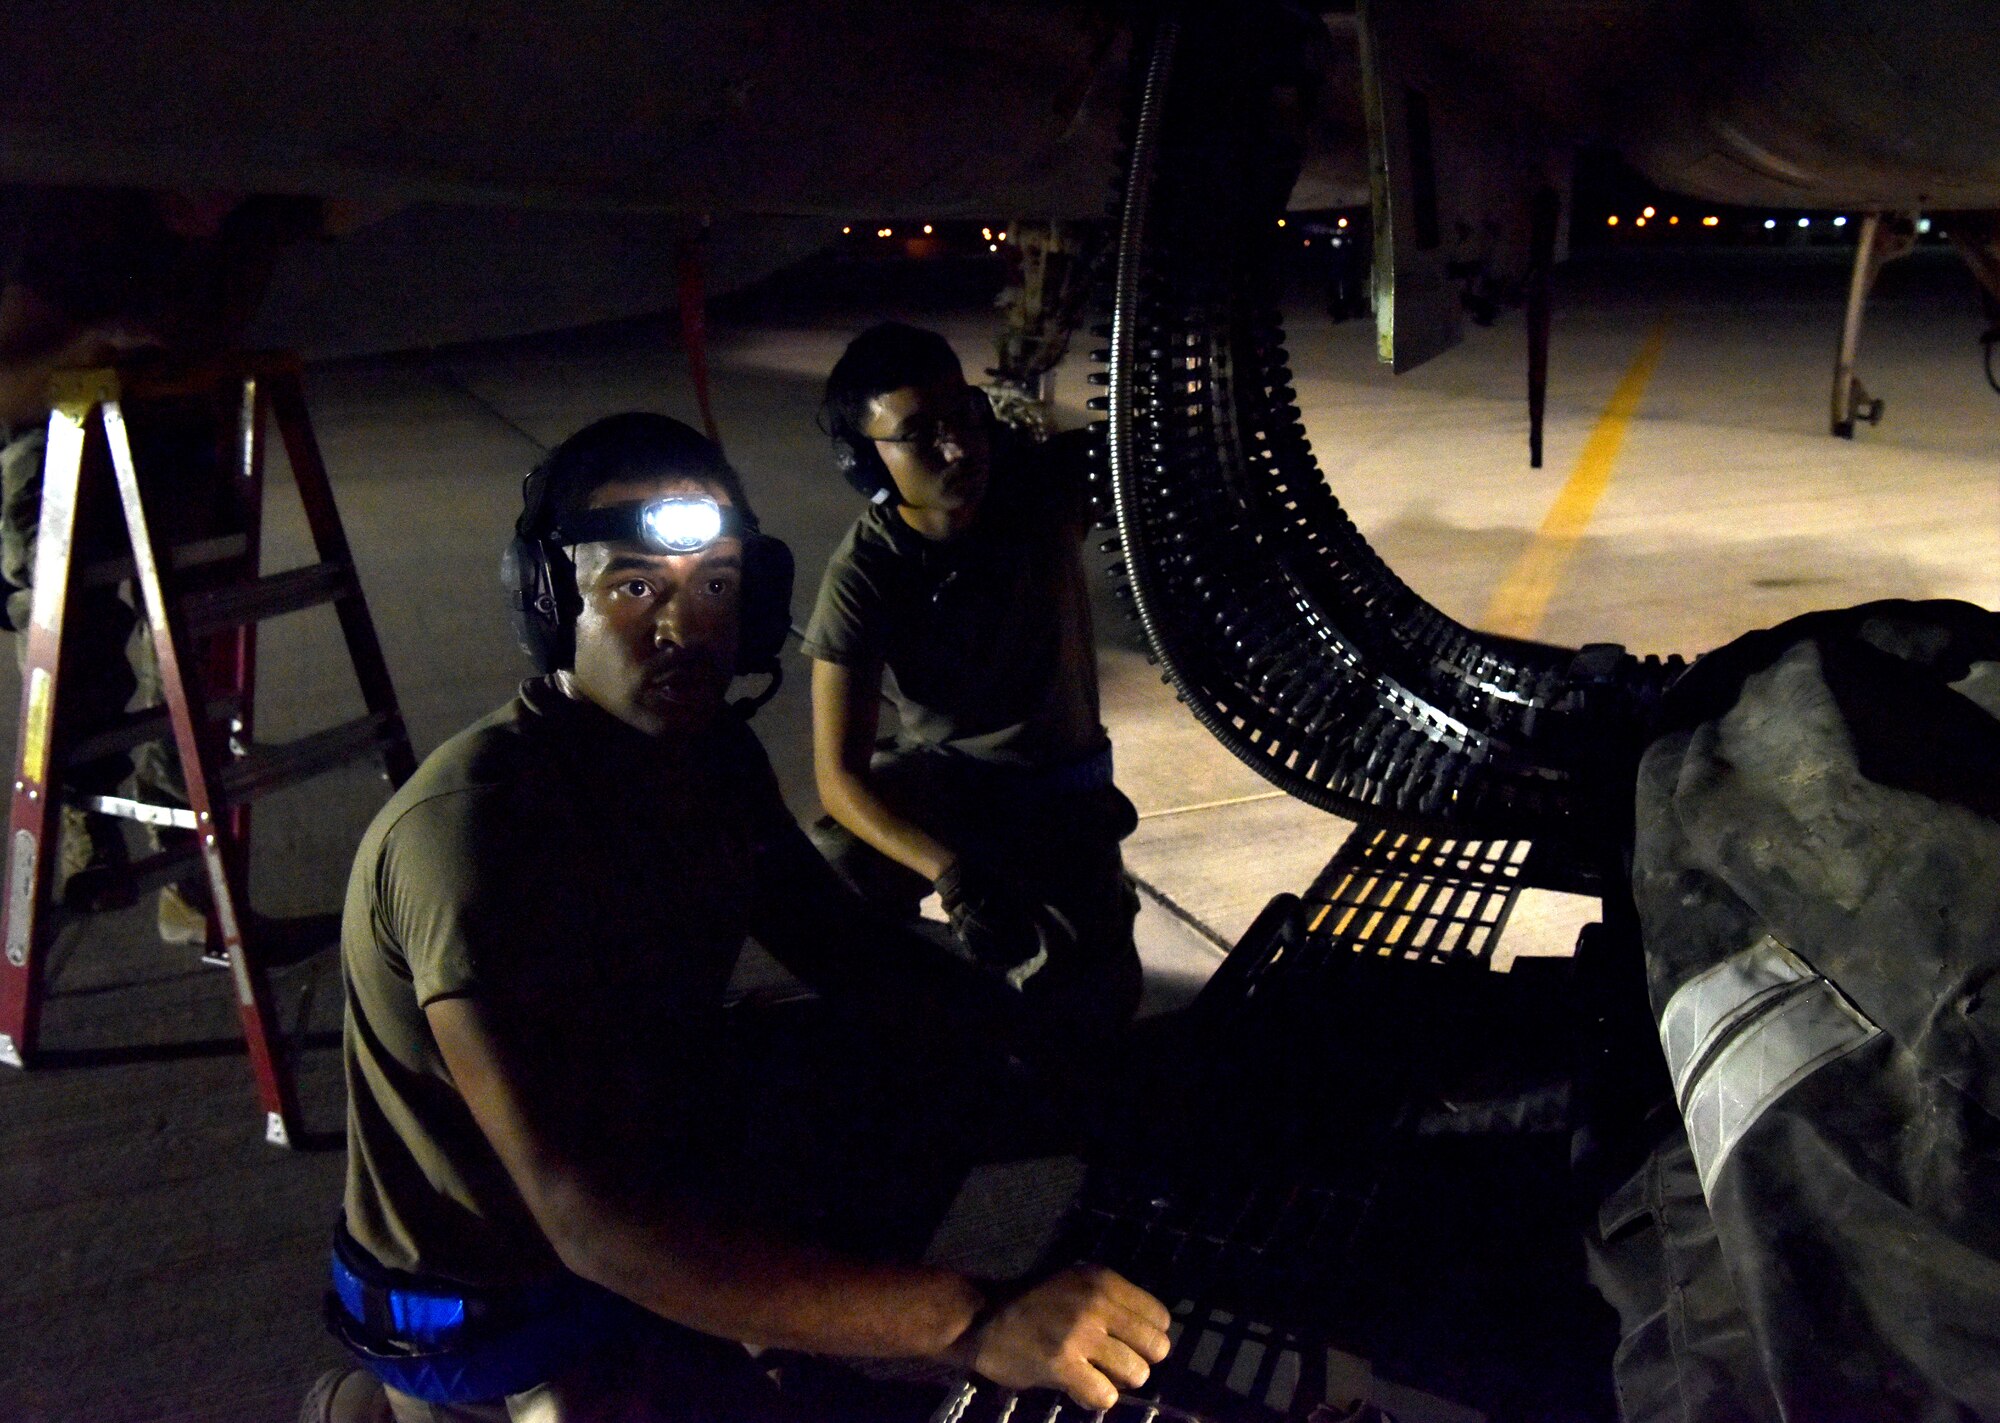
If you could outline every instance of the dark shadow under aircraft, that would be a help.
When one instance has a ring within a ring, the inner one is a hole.
[[[1303,430],[1272,284],[1279,220],[1287,211],[1369,207],[1380,356],[1402,372],[1452,346],[1471,310],[1525,302],[1536,420],[1547,366],[1548,270],[1564,254],[1576,151],[1608,148],[1662,190],[1718,203],[1864,213],[2000,210],[2000,32],[1981,0],[1855,8],[1832,0],[1377,0],[1357,6],[966,3],[452,4],[144,7],[25,7],[0,34],[0,183],[319,198],[326,232],[283,255],[256,337],[316,354],[404,349],[563,327],[674,306],[696,268],[708,292],[740,285],[823,246],[844,222],[1102,221],[1101,482],[1117,585],[1173,689],[1221,744],[1285,792],[1363,826],[1307,893],[1274,900],[1190,1013],[1149,1095],[1172,1106],[1094,1172],[1057,1248],[1111,1261],[1183,1306],[1185,1394],[1130,1415],[1334,1419],[1324,1339],[1346,1341],[1386,1368],[1510,1417],[1603,1417],[1602,1361],[1550,1358],[1586,1311],[1573,1260],[1541,1253],[1567,1222],[1555,1193],[1573,1124],[1659,1067],[1602,1068],[1599,1035],[1653,1052],[1630,895],[1622,883],[1639,747],[1681,665],[1602,644],[1571,649],[1499,637],[1457,623],[1421,598],[1369,547],[1327,487]],[[1604,896],[1605,914],[1559,981],[1492,973],[1462,937],[1410,955],[1370,935],[1406,890],[1440,926],[1499,929],[1484,907],[1531,883]],[[1496,1271],[1549,1282],[1547,1319],[1497,1319],[1480,1290]],[[974,1387],[939,1417],[1015,1408]]]

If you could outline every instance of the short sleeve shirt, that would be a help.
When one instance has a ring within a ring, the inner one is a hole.
[[[884,666],[884,689],[898,712],[897,746],[942,749],[986,761],[1040,769],[1088,756],[1103,745],[1087,577],[1081,560],[1082,502],[1076,486],[1037,448],[997,450],[993,480],[971,526],[951,541],[929,540],[909,527],[891,505],[874,505],[850,530],[828,563],[803,645],[808,657],[849,667]]]
[[[609,1162],[629,1143],[653,1152],[700,1116],[699,1084],[723,994],[747,929],[757,846],[793,828],[767,760],[749,727],[730,717],[679,755],[540,678],[502,709],[441,746],[381,811],[364,838],[348,886],[342,932],[350,1156],[345,1198],[348,1229],[382,1265],[477,1285],[521,1284],[553,1273],[557,1259],[454,1085],[430,1031],[424,1007],[448,996],[474,996],[548,1090],[578,1152]]]

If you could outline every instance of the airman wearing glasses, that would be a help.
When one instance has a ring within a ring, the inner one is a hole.
[[[856,337],[828,378],[822,415],[840,471],[871,503],[829,562],[804,644],[813,672],[815,772],[826,815],[814,832],[822,852],[871,901],[910,918],[934,888],[952,921],[948,947],[1016,987],[1041,1019],[1086,1041],[1129,1021],[1138,999],[1141,973],[1131,933],[1136,902],[1124,877],[1118,844],[1135,823],[1131,805],[1112,783],[1110,744],[1100,719],[1092,625],[1080,545],[1091,518],[1081,466],[1059,438],[1039,447],[1001,427],[942,336],[891,322]],[[892,727],[881,725],[884,698],[895,709]]]

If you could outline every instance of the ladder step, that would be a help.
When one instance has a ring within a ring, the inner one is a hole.
[[[129,820],[162,828],[193,830],[198,827],[195,812],[185,807],[141,801],[133,798],[88,794],[68,796],[69,803],[88,812]]]
[[[188,633],[196,637],[337,600],[357,591],[353,568],[346,562],[328,562],[308,565],[241,584],[197,592],[184,598],[181,605]]]
[[[86,870],[72,877],[66,888],[67,897],[75,902],[89,902],[100,898],[114,888],[135,900],[153,890],[205,873],[199,847],[189,844],[156,852],[127,866]]]
[[[62,758],[63,768],[69,768],[126,751],[153,740],[171,741],[172,731],[168,713],[163,705],[121,715],[117,721],[94,733],[80,738],[67,749]],[[209,704],[208,715],[210,721],[228,723],[236,718],[240,710],[240,701],[232,695]]]
[[[238,804],[377,752],[404,737],[399,716],[391,712],[375,712],[286,744],[258,747],[222,767],[219,776],[221,798]]]
[[[245,557],[248,551],[247,535],[238,533],[177,545],[168,554],[170,567],[177,572]],[[81,586],[99,586],[116,584],[134,579],[137,571],[130,555],[91,562],[79,570],[76,576]]]

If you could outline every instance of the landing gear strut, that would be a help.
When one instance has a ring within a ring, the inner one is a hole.
[[[1883,264],[1909,251],[1915,240],[1915,215],[1877,213],[1866,214],[1862,219],[1843,329],[1835,365],[1831,403],[1831,433],[1838,438],[1853,439],[1856,420],[1878,424],[1885,405],[1879,397],[1870,397],[1854,371],[1866,299]]]

